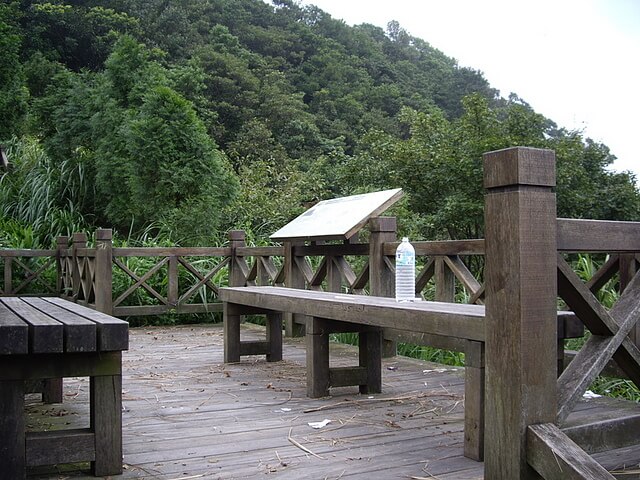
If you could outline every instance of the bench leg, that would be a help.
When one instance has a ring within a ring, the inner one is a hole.
[[[479,461],[482,461],[484,457],[484,395],[485,377],[484,354],[484,342],[467,341],[465,351],[465,411],[464,422],[464,455],[468,458]]]
[[[361,394],[380,393],[382,384],[381,379],[382,334],[382,330],[371,330],[359,333],[359,365],[366,368],[367,372],[367,384],[358,386]]]
[[[307,349],[306,354],[307,380],[307,396],[311,398],[317,398],[329,395],[329,336],[324,327],[325,323],[322,319],[311,317],[307,325],[306,342]]]
[[[90,378],[90,421],[91,429],[95,435],[95,461],[91,462],[92,473],[96,476],[118,475],[122,473],[123,460],[122,455],[122,378],[120,374],[110,376],[98,376]]]
[[[558,377],[563,373],[565,365],[564,366],[565,358],[565,351],[564,338],[559,338],[557,341],[557,375]]]
[[[17,479],[24,479],[26,475],[26,453],[25,432],[24,399],[25,392],[24,381],[0,381],[0,479],[12,480]]]
[[[277,312],[267,313],[266,332],[266,336],[269,346],[269,352],[265,355],[268,362],[282,361],[282,313]]]
[[[54,403],[63,403],[63,378],[56,378],[54,379],[45,379],[44,381],[42,393],[42,399],[43,403],[49,404]]]
[[[224,348],[224,363],[235,363],[240,362],[240,324],[241,316],[238,312],[238,308],[231,304],[224,302],[223,309]]]

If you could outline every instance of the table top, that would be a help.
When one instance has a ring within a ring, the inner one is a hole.
[[[57,297],[0,297],[0,355],[41,354],[120,351],[128,349],[128,322]]]

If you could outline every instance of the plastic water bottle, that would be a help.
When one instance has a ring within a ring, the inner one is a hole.
[[[415,301],[415,251],[413,247],[409,242],[408,237],[403,237],[401,242],[396,251],[395,263],[396,267],[395,286],[395,297],[397,302],[411,302]]]

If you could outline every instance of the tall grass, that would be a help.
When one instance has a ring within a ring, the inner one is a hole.
[[[464,366],[464,353],[434,348],[435,347],[424,346],[407,343],[399,343],[397,346],[397,354],[403,356],[446,365],[455,366]],[[341,333],[330,335],[330,340],[337,342],[357,346],[359,338],[357,333]]]
[[[85,230],[88,224],[81,213],[79,207],[91,194],[92,187],[85,174],[81,155],[76,159],[56,163],[46,154],[38,139],[32,137],[12,138],[5,146],[10,168],[0,175],[0,219],[12,219],[15,223],[12,230],[16,230],[16,225],[22,225],[26,230],[30,229],[36,244],[49,247],[54,245],[56,237],[60,235],[70,235],[74,232]]]

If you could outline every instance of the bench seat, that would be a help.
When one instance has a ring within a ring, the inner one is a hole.
[[[128,323],[104,314],[59,298],[33,297],[0,297],[0,438],[16,440],[0,443],[0,462],[2,466],[2,478],[25,479],[27,467],[65,463],[90,462],[95,476],[122,474],[122,351],[128,349]],[[49,432],[25,432],[24,397],[27,382],[78,376],[90,376],[90,428]]]

